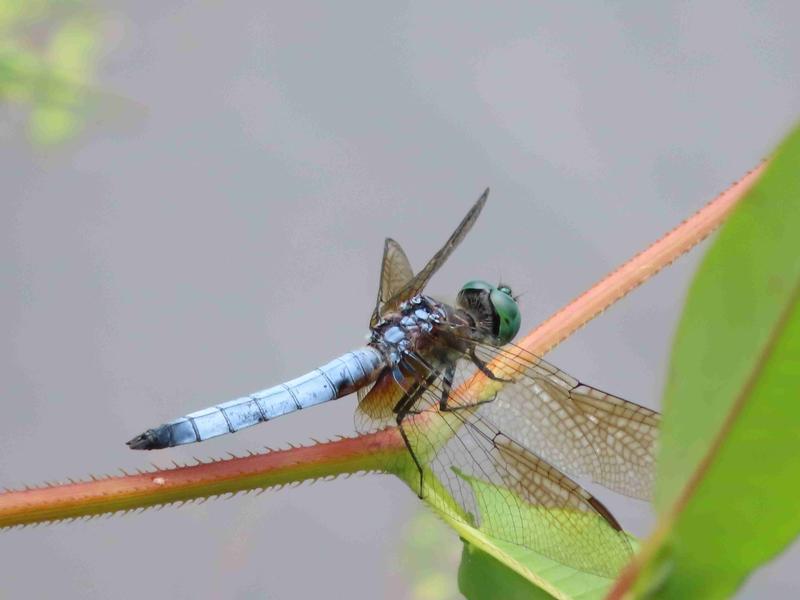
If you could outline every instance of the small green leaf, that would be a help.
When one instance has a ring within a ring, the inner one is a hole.
[[[61,143],[75,136],[82,129],[92,98],[98,94],[91,84],[97,63],[101,37],[101,22],[97,14],[87,9],[80,0],[9,2],[0,0],[0,29],[6,36],[0,36],[0,99],[29,107],[28,133],[33,142],[45,146]],[[38,27],[27,27],[36,22]]]
[[[542,589],[532,586],[531,582],[501,563],[490,555],[467,543],[464,543],[458,581],[460,590],[465,597],[474,600],[485,598],[502,598],[508,600],[549,600],[554,597]]]
[[[551,596],[563,600],[598,600],[604,597],[613,580],[569,567],[528,549],[489,536],[477,529],[463,523],[447,520],[469,547],[465,552],[468,559],[459,569],[459,584],[462,591],[470,600],[513,597],[491,592],[494,587],[477,584],[478,580],[485,581],[494,580],[496,584],[511,593],[521,593],[526,589],[529,596],[534,598]]]
[[[658,553],[658,569],[650,564],[648,573],[660,573],[659,598],[705,598],[728,597],[751,571],[780,552],[800,531],[797,497],[800,490],[800,401],[800,148],[800,128],[780,148],[759,181],[726,224],[703,261],[690,290],[674,346],[664,404],[664,415],[656,503],[672,527]],[[646,576],[642,584],[652,590],[656,582]]]
[[[454,469],[457,475],[469,483],[472,490],[479,515],[471,520],[481,522],[480,530],[486,535],[496,539],[518,539],[539,540],[548,546],[538,548],[550,557],[559,558],[586,571],[610,578],[615,576],[628,561],[631,555],[632,548],[599,514],[569,509],[532,505],[511,491],[467,475]],[[509,506],[515,506],[519,509],[513,513],[509,511]]]
[[[42,60],[32,52],[16,47],[10,43],[6,42],[4,47],[0,48],[0,100],[15,102],[31,102],[35,95],[35,82],[42,70]]]
[[[99,47],[99,37],[96,25],[92,20],[76,18],[65,22],[52,36],[48,53],[51,65],[66,77],[82,81],[88,80],[91,76]]]
[[[51,145],[63,142],[72,137],[81,125],[81,121],[77,115],[71,111],[63,108],[50,106],[40,106],[33,109],[30,116],[29,125],[30,137],[36,143],[42,145]]]
[[[501,540],[491,535],[508,527],[520,526],[518,521],[511,522],[515,517],[496,507],[508,507],[503,497],[511,493],[507,490],[481,481],[460,473],[456,473],[469,482],[475,492],[479,512],[492,511],[491,525],[481,530],[466,523],[471,516],[460,514],[451,497],[430,471],[426,471],[426,490],[425,501],[458,533],[468,546],[464,551],[459,572],[459,583],[462,591],[469,599],[529,597],[590,600],[602,598],[612,583],[612,579],[573,568],[518,545]],[[547,509],[530,505],[524,516],[528,527],[545,527],[551,522],[544,513]],[[398,474],[412,484],[418,476],[418,472],[410,470],[406,474],[398,470]],[[562,536],[567,549],[575,544],[566,531]],[[587,515],[587,527],[597,527],[593,515]],[[629,538],[634,549],[637,540]],[[518,499],[519,506],[527,504]]]

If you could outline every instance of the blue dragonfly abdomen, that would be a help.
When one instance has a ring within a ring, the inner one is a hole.
[[[300,377],[270,388],[198,411],[148,430],[129,441],[128,445],[133,449],[158,449],[202,441],[237,431],[280,416],[345,396],[374,381],[385,365],[384,356],[375,348],[366,346],[336,358],[323,366]]]

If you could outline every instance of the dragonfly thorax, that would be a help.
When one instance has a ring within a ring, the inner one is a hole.
[[[414,352],[425,354],[433,342],[434,327],[438,324],[447,321],[452,312],[451,308],[426,296],[418,295],[401,304],[397,312],[385,314],[375,327],[371,330],[370,344],[379,349],[387,358],[391,366],[399,363],[406,352]]]

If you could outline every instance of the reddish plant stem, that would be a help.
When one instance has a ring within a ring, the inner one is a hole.
[[[274,487],[296,482],[363,471],[379,471],[392,462],[391,455],[405,452],[405,446],[394,430],[385,430],[373,434],[299,447],[169,469],[159,469],[147,472],[9,492],[0,494],[0,527],[4,527],[130,510],[236,492]]]
[[[644,282],[709,236],[726,218],[763,171],[766,163],[762,163],[693,215],[647,248],[620,266],[529,333],[520,344],[529,351],[541,355],[547,352]]]
[[[288,483],[361,471],[384,471],[391,458],[406,450],[397,430],[391,430],[319,444],[177,468],[75,483],[0,493],[0,527],[87,516],[129,510],[223,494],[282,485]],[[544,354],[642,283],[696,245],[717,228],[761,173],[765,165],[761,165],[672,231],[614,271],[529,333],[519,344],[533,354]]]

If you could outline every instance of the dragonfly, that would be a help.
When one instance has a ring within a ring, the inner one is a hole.
[[[575,480],[583,477],[626,496],[647,500],[652,490],[659,413],[589,386],[512,342],[522,324],[519,305],[509,286],[474,279],[462,287],[453,306],[422,293],[429,281],[468,234],[487,202],[487,188],[435,256],[415,275],[401,246],[391,238],[385,239],[379,286],[367,344],[291,381],[192,413],[146,431],[127,442],[131,449],[158,449],[207,440],[357,392],[356,429],[363,434],[394,426],[403,438],[415,476],[408,478],[421,499],[442,490],[451,500],[437,505],[442,511],[501,540],[518,545],[577,569],[611,578],[633,554],[630,539],[610,510]]]

